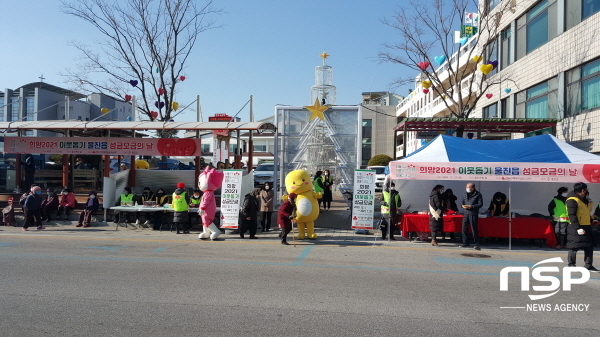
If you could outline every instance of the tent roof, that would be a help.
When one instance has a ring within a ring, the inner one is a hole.
[[[440,135],[431,142],[400,161],[409,162],[519,162],[542,163],[563,163],[596,164],[600,163],[600,157],[572,146],[551,135],[544,135],[519,139],[503,140],[483,140],[469,139]]]
[[[413,117],[404,119],[401,123],[396,126],[395,131],[411,131],[444,131],[463,126],[465,131],[501,132],[520,133],[524,133],[538,130],[549,127],[555,127],[560,120],[554,119],[535,119],[497,118],[461,118],[424,118]]]

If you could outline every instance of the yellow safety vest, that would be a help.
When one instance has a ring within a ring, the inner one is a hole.
[[[173,210],[177,212],[181,212],[188,211],[189,208],[185,198],[186,194],[186,192],[184,192],[179,195],[173,193],[172,198],[172,206]]]
[[[201,197],[197,199],[193,198],[190,199],[191,203],[195,205],[199,205],[200,201],[201,201]]]
[[[578,203],[577,211],[576,215],[580,226],[585,226],[591,225],[591,219],[589,206],[585,204],[582,200],[577,197],[570,197],[566,200],[574,200]]]

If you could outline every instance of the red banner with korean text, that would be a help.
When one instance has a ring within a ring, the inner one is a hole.
[[[592,164],[548,163],[506,163],[466,162],[409,162],[393,161],[389,163],[391,179],[421,180],[458,180],[491,181],[538,182],[575,182],[600,183],[600,165]]]
[[[119,138],[97,137],[5,137],[4,148],[5,153],[57,154],[79,154],[102,155],[126,155],[165,156],[201,156],[201,140],[188,138],[181,139],[173,138]]]

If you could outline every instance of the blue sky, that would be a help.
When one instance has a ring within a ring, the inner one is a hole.
[[[310,88],[314,83],[314,68],[322,62],[318,55],[325,49],[330,56],[326,62],[334,68],[334,84],[337,88],[337,105],[354,105],[360,103],[362,91],[391,91],[389,84],[406,70],[399,65],[378,63],[376,57],[384,42],[397,42],[396,31],[380,22],[385,18],[391,18],[402,1],[386,0],[355,1],[341,0],[215,0],[215,4],[226,12],[216,18],[223,27],[205,32],[200,35],[185,73],[186,78],[176,99],[184,107],[200,95],[204,117],[218,113],[236,114],[253,94],[255,119],[273,116],[275,104],[303,106],[310,105]],[[102,37],[91,27],[80,19],[61,13],[59,0],[29,0],[3,2],[0,20],[4,29],[0,41],[4,47],[0,57],[0,88],[15,88],[28,83],[38,81],[42,73],[46,82],[59,86],[68,87],[59,73],[76,63],[79,53],[67,43],[72,40],[84,41],[89,44]],[[195,121],[195,112],[189,111],[178,116],[176,120]],[[249,119],[249,109],[245,108],[239,115],[245,122]],[[403,88],[395,92],[404,95],[407,90]]]

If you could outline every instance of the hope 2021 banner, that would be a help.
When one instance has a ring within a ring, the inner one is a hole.
[[[354,189],[352,205],[352,221],[351,228],[356,229],[373,229],[375,181],[376,173],[374,170],[355,170],[354,175]]]
[[[221,228],[237,229],[239,216],[242,180],[243,175],[242,170],[224,170],[224,178],[221,189]]]
[[[104,155],[141,155],[154,156],[158,155],[165,156],[201,156],[201,139],[185,138],[180,139],[174,138],[119,138],[97,137],[5,137],[4,150],[7,153],[56,154],[81,154]]]
[[[418,180],[463,180],[496,181],[535,182],[577,182],[600,183],[600,165],[591,164],[551,163],[491,163],[480,162],[476,163],[470,162],[404,162],[393,162],[389,162],[391,177],[395,179]]]

